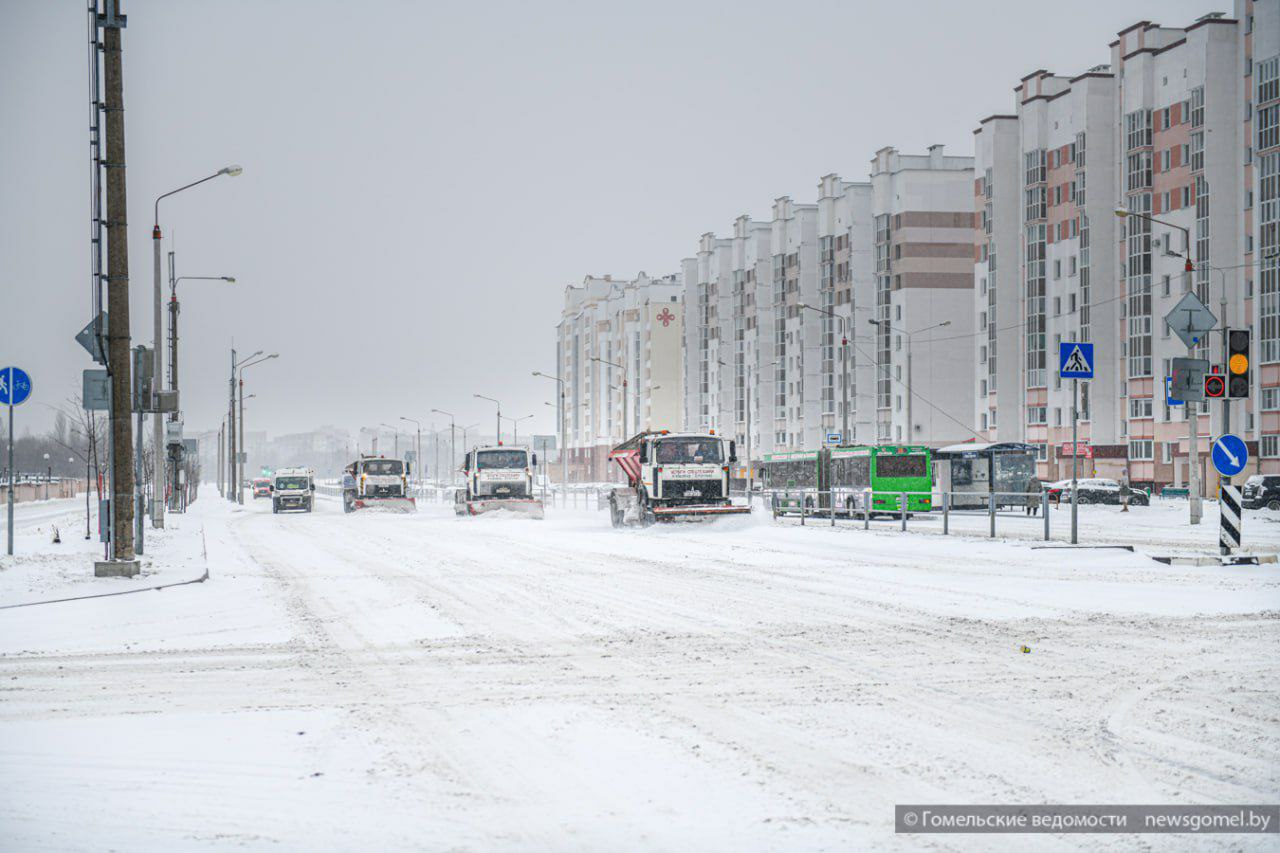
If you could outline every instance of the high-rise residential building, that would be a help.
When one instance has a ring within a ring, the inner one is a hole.
[[[1280,0],[1236,0],[1235,11],[1241,43],[1239,96],[1242,134],[1244,244],[1241,259],[1243,275],[1232,278],[1236,286],[1242,286],[1244,298],[1243,313],[1230,316],[1228,320],[1253,326],[1252,394],[1246,405],[1234,404],[1231,428],[1252,441],[1257,460],[1248,472],[1280,474]]]
[[[974,204],[974,324],[975,395],[974,426],[988,442],[1023,441],[1025,436],[1022,412],[1023,396],[1019,318],[1023,302],[1021,294],[1021,238],[1022,184],[1018,116],[1005,114],[985,117],[974,132],[975,157]]]
[[[787,195],[774,200],[771,225],[771,293],[766,323],[773,345],[769,364],[761,368],[772,372],[771,407],[765,412],[764,423],[771,424],[773,450],[814,448],[821,444],[820,423],[820,318],[803,309],[801,305],[818,303],[818,280],[817,204],[797,204]]]
[[[762,429],[761,414],[769,411],[770,368],[762,369],[762,356],[772,351],[765,336],[761,335],[759,305],[768,306],[770,298],[771,228],[768,223],[755,221],[744,215],[735,219],[731,241],[729,326],[731,386],[730,406],[731,415],[724,423],[732,423],[740,457],[745,462],[761,459],[761,454],[772,449],[768,429]]]
[[[945,155],[942,145],[935,145],[924,155],[903,155],[891,147],[879,150],[872,162],[873,261],[876,279],[874,313],[865,319],[874,325],[876,439],[882,442],[939,445],[971,439],[975,370],[972,356],[974,271],[972,259],[974,158]]]
[[[977,176],[975,182],[975,306],[977,325],[972,357],[978,367],[976,427],[992,440],[1027,442],[1039,448],[1038,477],[1052,481],[1070,472],[1074,383],[1058,378],[1059,343],[1091,342],[1100,361],[1118,352],[1116,267],[1112,250],[1117,223],[1114,214],[1114,78],[1105,65],[1070,78],[1039,70],[1024,77],[1015,89],[1015,113],[986,118],[975,133]],[[1120,438],[1117,415],[1119,378],[1115,371],[1099,370],[1094,380],[1078,383],[1078,444],[1090,446],[1090,464],[1106,465],[1109,458],[1122,468],[1126,449]]]
[[[563,382],[561,433],[568,456],[567,464],[571,481],[602,481],[616,478],[606,459],[610,448],[643,429],[680,429],[682,420],[684,311],[683,284],[677,274],[654,279],[642,272],[633,280],[588,276],[580,286],[567,286],[557,336],[557,375]]]
[[[1114,120],[1116,127],[1116,201],[1128,211],[1116,236],[1121,292],[1121,358],[1113,366],[1121,372],[1121,427],[1127,446],[1127,477],[1137,483],[1185,485],[1188,481],[1189,437],[1188,412],[1194,415],[1200,437],[1200,481],[1212,487],[1212,469],[1205,451],[1222,418],[1221,402],[1168,407],[1163,385],[1173,358],[1188,356],[1188,349],[1164,320],[1180,299],[1192,291],[1218,316],[1220,327],[1204,337],[1192,354],[1218,365],[1222,362],[1221,324],[1240,323],[1246,311],[1241,261],[1246,250],[1244,164],[1249,158],[1243,125],[1240,22],[1214,13],[1182,29],[1142,21],[1122,31],[1111,46],[1116,85]]]

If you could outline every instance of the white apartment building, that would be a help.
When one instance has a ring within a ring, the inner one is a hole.
[[[1242,136],[1245,244],[1242,257],[1244,316],[1254,329],[1253,347],[1252,394],[1247,406],[1233,404],[1232,429],[1253,442],[1257,462],[1247,470],[1252,473],[1280,474],[1280,0],[1235,0],[1235,17],[1239,22]]]
[[[683,285],[677,274],[654,279],[642,272],[633,280],[588,276],[580,286],[567,286],[557,336],[557,372],[564,394],[561,426],[571,482],[614,480],[618,474],[610,469],[607,456],[611,448],[642,429],[680,428],[682,419],[684,314]]]
[[[939,144],[924,155],[903,155],[891,146],[876,152],[871,171],[874,256],[876,288],[874,322],[876,377],[876,441],[937,446],[972,439],[976,433],[970,425],[974,406],[973,315],[973,157],[947,156]]]
[[[1112,251],[1116,230],[1114,183],[1114,80],[1106,66],[1100,66],[1071,79],[1040,70],[1024,77],[1015,89],[1015,114],[988,117],[975,132],[975,301],[976,329],[972,356],[977,366],[975,427],[990,440],[1027,442],[1040,448],[1038,477],[1054,481],[1071,468],[1072,383],[1058,379],[1058,345],[1063,342],[1092,342],[1099,362],[1115,361],[1119,351],[1116,270]],[[1122,377],[1101,368],[1093,381],[1080,383],[1078,441],[1091,447],[1089,463],[1101,466],[1104,475],[1108,458],[1122,466],[1125,449],[1118,436],[1118,390]]]
[[[1244,164],[1248,158],[1242,107],[1241,23],[1214,13],[1181,30],[1142,21],[1121,32],[1111,46],[1117,88],[1114,116],[1118,139],[1116,204],[1161,221],[1127,215],[1116,237],[1123,297],[1119,328],[1122,338],[1122,432],[1127,443],[1128,477],[1136,483],[1185,485],[1188,481],[1189,429],[1183,408],[1166,406],[1163,386],[1173,358],[1189,354],[1185,346],[1163,320],[1187,291],[1194,291],[1227,326],[1246,320],[1245,276],[1240,265],[1246,246]],[[1220,427],[1222,403],[1195,405],[1200,443],[1200,480],[1213,489],[1213,468],[1203,451]],[[1193,354],[1221,365],[1223,338],[1217,330]],[[1240,416],[1249,407],[1235,404]],[[1188,257],[1196,270],[1186,272]]]

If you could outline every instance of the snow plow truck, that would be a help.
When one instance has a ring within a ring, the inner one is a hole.
[[[408,492],[408,467],[403,460],[363,455],[358,459],[345,467],[343,479],[343,512],[350,513],[359,509],[379,508],[400,512],[416,512],[416,501]]]
[[[713,433],[674,433],[665,430],[643,432],[615,447],[609,454],[627,476],[628,485],[613,489],[608,498],[611,521],[614,527],[629,525],[648,525],[658,521],[694,521],[750,513],[750,506],[733,504],[729,495],[731,465],[736,462],[736,443]]]
[[[544,504],[534,494],[533,472],[537,465],[537,456],[525,446],[512,446],[499,445],[478,447],[467,453],[462,471],[465,481],[464,485],[455,491],[455,514],[459,516],[477,515],[498,510],[504,510],[538,519],[544,518]]]

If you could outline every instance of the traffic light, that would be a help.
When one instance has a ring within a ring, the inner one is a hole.
[[[1221,374],[1216,372],[1204,375],[1204,395],[1205,399],[1218,399],[1225,396],[1226,388],[1226,378]]]
[[[1249,354],[1251,334],[1249,329],[1227,329],[1227,363],[1226,367],[1228,379],[1225,397],[1230,398],[1247,398],[1250,394],[1250,358]]]

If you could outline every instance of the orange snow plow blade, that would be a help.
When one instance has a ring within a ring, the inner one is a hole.
[[[714,518],[723,516],[748,514],[752,511],[748,505],[732,505],[731,506],[689,507],[656,507],[652,509],[655,520],[660,521],[689,521]]]
[[[393,498],[361,498],[354,501],[354,509],[381,509],[389,512],[406,513],[416,512],[416,500],[412,497],[397,497]]]

